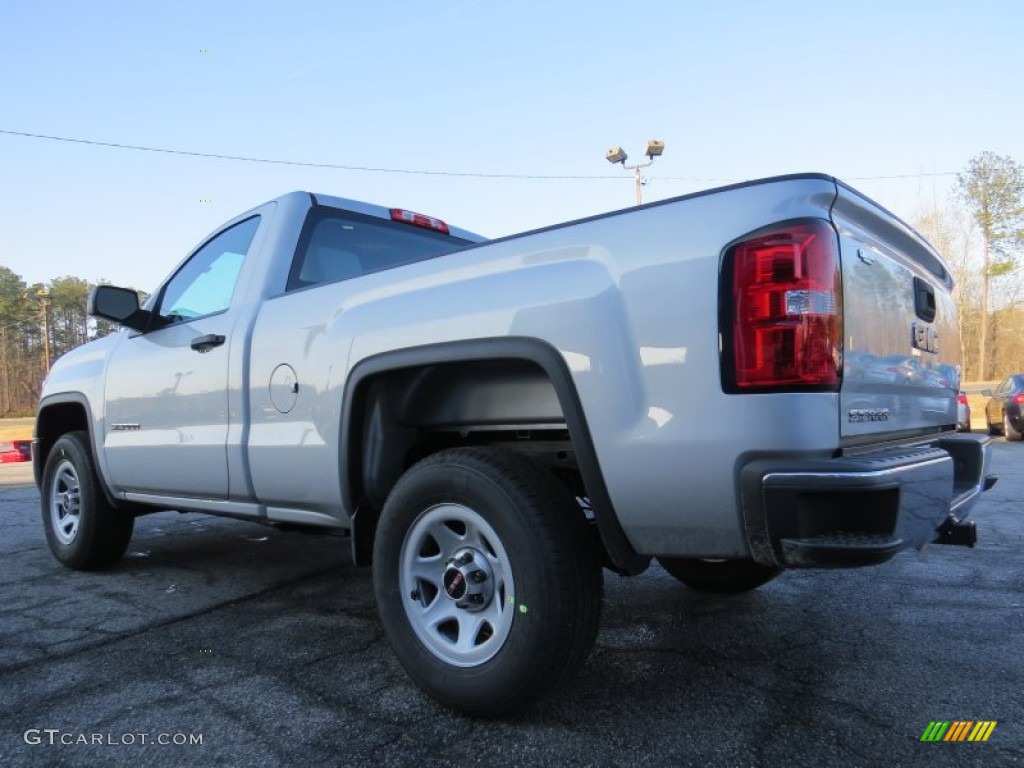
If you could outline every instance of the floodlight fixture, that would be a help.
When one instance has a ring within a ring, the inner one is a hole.
[[[618,145],[607,150],[606,154],[606,158],[611,164],[622,163],[624,164],[628,156],[626,152]]]
[[[615,146],[606,151],[605,157],[611,164],[621,164],[624,170],[633,171],[635,180],[637,205],[642,204],[642,187],[645,182],[641,169],[650,166],[656,158],[663,154],[665,147],[665,141],[651,139],[646,143],[645,154],[648,159],[646,163],[636,163],[632,165],[626,165],[627,154],[621,147]]]

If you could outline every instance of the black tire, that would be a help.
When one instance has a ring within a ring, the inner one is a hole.
[[[41,495],[41,510],[47,542],[55,558],[67,567],[78,570],[98,569],[111,565],[123,556],[132,534],[135,517],[112,507],[105,496],[96,472],[87,431],[69,432],[59,438],[48,455],[43,471]]]
[[[772,580],[782,572],[781,568],[763,565],[752,560],[713,560],[682,558],[658,558],[659,563],[670,574],[689,587],[700,591],[721,594],[737,594],[755,589]]]
[[[590,530],[573,497],[549,472],[518,454],[494,448],[465,448],[442,451],[419,462],[405,473],[387,498],[376,535],[373,562],[375,592],[381,621],[394,652],[411,677],[430,695],[445,705],[472,716],[495,717],[516,713],[554,683],[577,670],[587,659],[599,628],[603,583],[601,568]]]
[[[1008,415],[1004,411],[1003,422],[1003,433],[1007,441],[1021,441],[1024,437],[1024,433],[1021,432],[1014,428],[1010,422]]]

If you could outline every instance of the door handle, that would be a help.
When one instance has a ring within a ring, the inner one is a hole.
[[[216,334],[209,334],[197,337],[192,340],[190,345],[192,349],[201,353],[207,352],[218,346],[222,345],[225,341],[225,336]]]
[[[920,278],[914,276],[913,283],[916,315],[922,320],[928,323],[934,322],[936,315],[936,300],[934,287]]]

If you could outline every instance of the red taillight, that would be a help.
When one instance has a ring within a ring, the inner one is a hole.
[[[732,288],[731,369],[725,377],[728,390],[743,391],[765,388],[835,388],[840,380],[842,360],[842,326],[839,255],[836,234],[826,221],[812,220],[793,224],[738,244],[731,249]]]
[[[1018,405],[1024,405],[1024,394],[1016,394],[1013,398],[1014,403]]]
[[[449,235],[449,227],[445,222],[439,219],[421,214],[401,209],[390,209],[390,216],[392,220],[417,226],[429,229]]]
[[[959,394],[957,397],[957,402],[964,405],[968,404],[967,397],[965,394]]]

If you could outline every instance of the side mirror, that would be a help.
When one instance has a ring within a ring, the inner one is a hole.
[[[994,392],[990,389],[985,389],[981,391],[981,395],[988,397],[992,397]]]
[[[107,285],[97,285],[91,290],[87,305],[87,313],[92,316],[112,321],[126,327],[140,331],[145,331],[149,325],[150,315],[148,311],[140,309],[137,292],[131,289]]]

